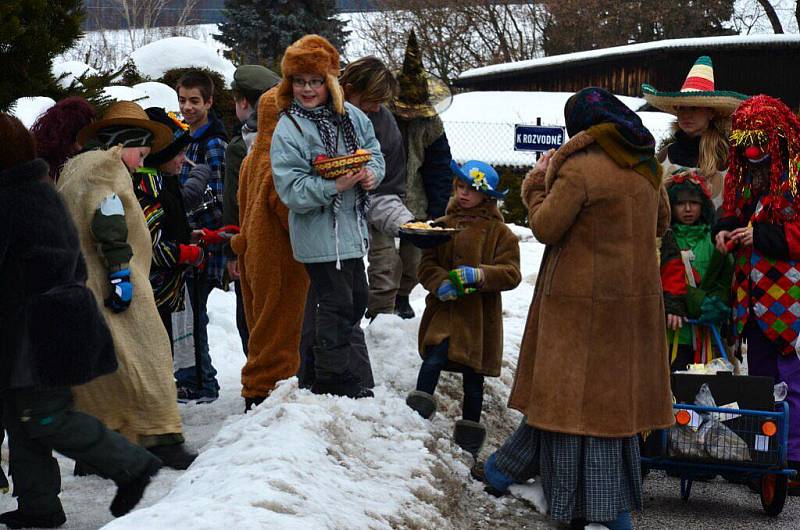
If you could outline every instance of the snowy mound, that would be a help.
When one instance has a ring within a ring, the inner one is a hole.
[[[139,90],[130,87],[118,85],[113,85],[103,88],[102,92],[106,96],[115,101],[133,101],[140,104],[147,96],[147,94]]]
[[[16,117],[28,128],[32,126],[38,117],[55,104],[54,100],[48,97],[42,97],[25,97],[17,99],[11,106],[12,109],[10,113]]]
[[[144,99],[137,101],[143,108],[156,107],[160,107],[168,111],[179,112],[178,96],[174,89],[165,84],[157,82],[145,82],[134,85],[132,88],[147,95]]]
[[[233,63],[221,56],[215,47],[188,37],[171,37],[153,42],[132,52],[131,57],[138,71],[143,75],[155,79],[162,77],[166,71],[177,68],[198,67],[203,67],[220,73],[229,85],[232,81],[235,68]]]
[[[97,75],[98,71],[86,63],[79,61],[64,61],[66,62],[54,63],[51,68],[52,74],[58,79],[61,75],[67,74],[59,80],[59,85],[63,88],[68,88],[75,80],[80,86],[80,81],[76,80],[85,74],[88,75]]]
[[[453,158],[460,163],[470,159],[477,159],[491,164],[521,167],[534,166],[536,159],[535,152],[514,151],[514,125],[535,125],[540,117],[542,126],[565,126],[563,111],[567,99],[574,93],[568,92],[544,92],[476,91],[455,95],[451,107],[441,114]],[[656,139],[656,146],[669,132],[669,123],[675,118],[670,115],[657,112],[644,112],[639,114]],[[640,98],[617,96],[626,106],[635,111],[646,103]]]
[[[108,525],[108,530],[124,528],[233,528],[241,529],[280,528],[390,528],[444,524],[434,506],[425,507],[426,503],[445,494],[432,487],[431,453],[425,447],[433,440],[426,423],[400,399],[379,388],[375,399],[359,401],[348,399],[316,396],[305,390],[298,390],[296,378],[283,383],[262,406],[224,429],[185,474],[176,481],[170,493],[157,504],[137,511]]]

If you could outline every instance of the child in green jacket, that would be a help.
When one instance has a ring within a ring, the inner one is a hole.
[[[671,229],[662,237],[661,252],[661,274],[667,324],[667,338],[671,353],[671,371],[686,370],[692,363],[707,363],[715,356],[720,355],[713,340],[710,327],[688,324],[687,320],[692,319],[718,328],[730,319],[730,289],[733,271],[732,257],[722,255],[715,249],[710,230],[714,220],[714,210],[709,190],[703,177],[691,170],[672,175],[665,184],[669,196],[672,212]]]

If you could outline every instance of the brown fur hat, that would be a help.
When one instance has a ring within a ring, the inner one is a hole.
[[[293,100],[292,83],[292,76],[296,74],[315,74],[323,76],[335,113],[344,114],[344,95],[338,81],[340,70],[340,63],[339,54],[335,47],[324,37],[315,34],[311,34],[303,37],[287,47],[281,63],[282,79],[279,85],[276,100],[279,109],[284,110],[288,108]]]

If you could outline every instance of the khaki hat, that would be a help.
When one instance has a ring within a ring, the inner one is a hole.
[[[234,71],[232,89],[239,90],[245,92],[256,92],[263,93],[279,83],[282,78],[266,67],[259,65],[241,65]]]
[[[77,138],[79,144],[84,145],[102,129],[112,126],[125,125],[141,128],[150,131],[154,137],[152,152],[158,152],[168,146],[173,140],[172,132],[166,125],[150,120],[144,109],[135,102],[125,101],[117,101],[110,106],[101,120],[96,121],[85,127],[78,133]]]

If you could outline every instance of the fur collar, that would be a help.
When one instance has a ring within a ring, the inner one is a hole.
[[[559,170],[569,157],[595,143],[595,139],[584,131],[581,131],[573,137],[565,144],[560,147],[553,156],[548,166],[545,177],[545,185],[548,192],[550,188],[556,179]]]
[[[42,159],[39,158],[20,164],[6,170],[0,172],[0,187],[12,186],[18,184],[27,183],[40,180],[49,174],[49,165]]]
[[[469,209],[464,209],[459,206],[455,197],[450,197],[446,211],[446,215],[454,217],[477,217],[489,220],[498,220],[504,223],[504,218],[497,205],[497,200],[489,199],[477,206]]]

